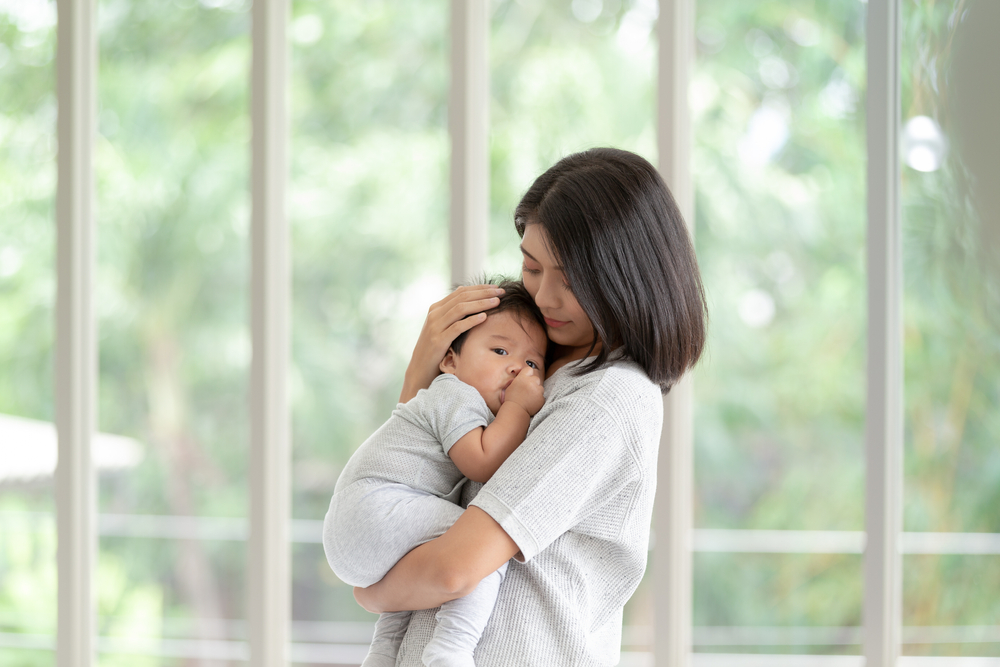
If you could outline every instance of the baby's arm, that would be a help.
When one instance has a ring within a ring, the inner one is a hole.
[[[474,481],[485,483],[508,457],[525,439],[531,419],[540,409],[544,401],[542,381],[534,369],[524,366],[505,392],[505,398],[492,423],[485,427],[477,427],[462,437],[453,445],[448,453],[454,463],[465,476]]]

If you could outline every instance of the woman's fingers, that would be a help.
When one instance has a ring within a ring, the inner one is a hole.
[[[499,297],[492,297],[467,301],[461,301],[452,305],[444,315],[445,319],[449,319],[453,322],[461,319],[473,313],[480,312],[491,309],[497,306],[499,302]]]
[[[494,307],[498,302],[498,297],[505,291],[494,286],[481,285],[469,287],[460,287],[443,299],[430,306],[429,313],[445,313],[454,314],[459,313],[462,317],[478,310],[484,310]]]
[[[480,313],[460,319],[444,330],[442,339],[447,341],[447,345],[450,346],[451,342],[460,335],[466,331],[483,322],[487,317],[485,313],[481,312]]]
[[[504,291],[494,286],[477,286],[472,288],[460,287],[445,298],[430,307],[424,329],[430,334],[436,348],[443,345],[442,355],[455,337],[484,320],[480,318],[470,322],[466,320],[470,315],[494,308],[499,304],[499,295]]]

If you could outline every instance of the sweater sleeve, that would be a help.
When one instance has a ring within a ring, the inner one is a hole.
[[[399,413],[401,417],[433,434],[447,455],[452,446],[463,436],[475,428],[488,426],[494,418],[485,401],[475,388],[463,382],[453,375],[442,374],[437,376],[428,389],[419,391],[416,397]]]
[[[589,397],[572,394],[558,399],[521,445],[482,489],[471,504],[488,513],[517,544],[526,562],[618,493],[639,475],[621,426],[613,414]]]

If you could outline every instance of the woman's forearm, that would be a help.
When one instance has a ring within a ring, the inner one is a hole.
[[[399,400],[400,403],[406,403],[416,396],[420,389],[425,389],[429,387],[431,383],[438,373],[436,367],[433,372],[428,372],[426,368],[420,367],[414,368],[416,364],[411,363],[404,376],[404,380]]]
[[[410,552],[377,583],[367,588],[355,588],[355,598],[366,610],[378,613],[394,611],[427,609],[436,607],[447,601],[461,597],[466,594],[463,585],[455,575],[449,579],[445,570],[441,568],[432,543],[426,543]]]
[[[381,581],[365,589],[355,588],[355,599],[368,611],[377,612],[425,609],[437,607],[444,602],[464,596],[473,590],[481,580],[494,571],[518,552],[518,546],[489,515],[476,507],[470,507],[445,534],[412,550],[392,568]]]

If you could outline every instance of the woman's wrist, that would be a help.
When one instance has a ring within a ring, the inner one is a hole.
[[[420,389],[427,389],[438,373],[436,372],[429,373],[425,372],[420,372],[413,368],[413,362],[404,374],[404,379],[399,401],[401,403],[405,403],[414,398]]]
[[[384,610],[379,603],[377,592],[377,584],[367,588],[354,587],[354,596],[359,605],[363,607],[366,611],[373,613],[383,613]]]

